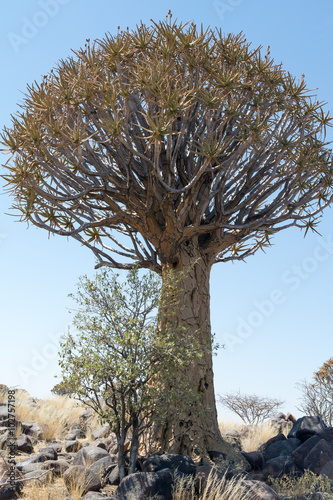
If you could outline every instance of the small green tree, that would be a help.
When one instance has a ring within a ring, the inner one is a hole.
[[[130,436],[131,441],[129,473],[134,472],[138,453],[140,436],[156,421],[160,427],[169,411],[190,411],[193,395],[189,389],[188,366],[194,359],[199,360],[203,355],[202,349],[191,338],[179,334],[179,327],[175,322],[163,318],[163,312],[173,308],[178,301],[177,285],[173,282],[172,273],[169,273],[169,287],[165,288],[164,295],[160,298],[160,280],[151,272],[140,278],[138,269],[129,272],[123,283],[119,282],[119,276],[110,270],[104,270],[91,279],[85,276],[80,278],[77,294],[72,296],[79,306],[73,322],[77,334],[68,333],[61,342],[60,363],[64,385],[71,396],[83,402],[90,407],[105,421],[109,423],[112,431],[116,434],[118,446],[118,462],[121,480],[125,475],[125,440]],[[161,312],[158,316],[154,315],[161,300]],[[180,371],[183,375],[181,379],[174,377]],[[162,371],[163,379],[159,376]]]

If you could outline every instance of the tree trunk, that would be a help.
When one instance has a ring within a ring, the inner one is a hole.
[[[172,266],[177,275],[177,271],[185,271],[184,275],[179,273],[180,278],[178,286],[179,290],[179,305],[176,312],[180,324],[185,327],[184,334],[195,335],[196,341],[202,348],[204,355],[202,359],[196,359],[188,365],[188,371],[190,383],[189,391],[196,395],[200,395],[200,405],[196,405],[179,419],[178,413],[172,411],[168,414],[166,424],[158,434],[158,450],[165,452],[189,455],[193,458],[208,457],[208,451],[220,451],[226,454],[232,460],[241,460],[241,456],[230,447],[222,438],[218,426],[213,379],[212,358],[212,346],[210,316],[210,302],[209,283],[211,264],[200,251],[197,240],[192,240],[183,245],[179,250],[177,262]],[[164,264],[163,269],[163,275],[170,265]],[[177,379],[177,374],[175,374],[175,382]]]

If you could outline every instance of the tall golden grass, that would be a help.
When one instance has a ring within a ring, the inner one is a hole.
[[[243,424],[239,423],[235,421],[219,421],[219,427],[222,435],[229,430],[237,430],[240,434],[240,443],[242,451],[249,452],[253,451],[257,451],[260,445],[264,443],[277,434],[277,428],[268,421],[256,426],[253,426],[248,428]]]
[[[38,400],[34,403],[28,392],[23,390],[16,390],[15,397],[15,417],[18,422],[33,423],[39,423],[42,432],[42,436],[45,441],[50,441],[62,436],[74,425],[86,407],[79,402],[66,396],[52,396],[45,400]],[[97,417],[93,417],[90,424],[94,427],[98,427],[99,423]],[[1,392],[0,398],[0,402],[6,401],[7,395]]]
[[[245,484],[241,478],[236,476],[229,480],[227,480],[225,475],[220,480],[216,475],[213,468],[208,477],[206,486],[202,492],[198,496],[195,491],[195,479],[183,477],[176,480],[173,490],[173,500],[255,500],[255,494],[246,490]]]

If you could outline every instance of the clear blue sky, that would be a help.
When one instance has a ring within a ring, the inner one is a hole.
[[[213,267],[211,285],[211,305],[212,325],[218,341],[227,346],[215,359],[215,384],[217,393],[237,390],[285,399],[284,410],[299,414],[295,407],[300,394],[294,385],[303,378],[309,379],[314,371],[333,354],[332,318],[333,238],[332,209],[325,211],[320,227],[321,237],[310,233],[305,239],[299,230],[288,230],[274,238],[274,246],[242,263],[219,264]],[[101,38],[106,31],[115,32],[118,28],[134,27],[141,19],[145,22],[164,18],[169,8],[181,21],[193,20],[198,24],[221,27],[224,32],[243,32],[249,42],[256,46],[270,47],[272,57],[298,78],[304,72],[309,88],[318,88],[318,98],[328,102],[328,109],[333,107],[332,69],[333,25],[333,3],[322,0],[315,2],[304,0],[269,0],[173,1],[114,2],[110,0],[81,1],[77,0],[18,0],[14,2],[3,2],[1,16],[1,59],[2,63],[0,125],[10,125],[10,114],[15,112],[26,85],[46,74],[57,62],[85,43],[86,38]],[[56,381],[53,377],[57,371],[57,338],[65,331],[71,319],[67,309],[71,304],[66,294],[75,291],[78,277],[83,274],[93,275],[94,259],[91,253],[77,243],[60,237],[48,237],[46,232],[16,221],[7,215],[11,200],[3,192],[1,183],[0,208],[0,266],[1,271],[0,310],[1,351],[0,382],[25,388],[38,397],[46,397]],[[219,416],[231,416],[219,406]],[[1,164],[8,159],[2,155]],[[332,131],[327,137],[332,141]]]

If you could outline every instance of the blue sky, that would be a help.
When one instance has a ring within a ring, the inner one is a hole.
[[[246,263],[217,264],[213,267],[211,283],[211,306],[212,326],[218,342],[226,346],[214,360],[216,393],[239,390],[264,396],[268,395],[287,401],[282,410],[299,414],[296,407],[300,393],[294,385],[303,378],[309,379],[314,371],[333,354],[332,327],[333,230],[331,208],[324,213],[319,230],[322,236],[308,234],[306,238],[297,228],[276,235],[272,247],[249,258]],[[57,61],[70,55],[72,50],[84,45],[86,39],[102,38],[105,32],[116,32],[118,24],[121,28],[132,27],[142,19],[146,23],[164,18],[169,8],[181,21],[193,20],[198,24],[217,26],[225,32],[242,32],[253,46],[269,46],[274,60],[297,77],[304,73],[309,88],[316,88],[319,99],[328,102],[328,110],[333,106],[332,70],[333,22],[333,3],[322,0],[316,2],[300,0],[270,0],[172,1],[115,2],[106,0],[91,2],[75,0],[18,0],[14,2],[3,2],[0,19],[2,75],[1,88],[0,125],[10,125],[10,114],[15,112],[26,86],[50,71]],[[7,215],[11,201],[3,191],[0,180],[0,264],[1,276],[0,299],[0,321],[1,343],[0,383],[26,388],[36,397],[46,397],[56,381],[53,376],[57,373],[57,340],[72,320],[67,309],[72,305],[66,294],[75,291],[78,277],[83,274],[93,275],[94,256],[76,242],[59,237],[48,237],[46,232],[19,222]],[[220,417],[231,417],[219,404],[218,409]],[[328,139],[332,141],[332,131],[328,130]],[[1,155],[1,164],[8,159]]]

